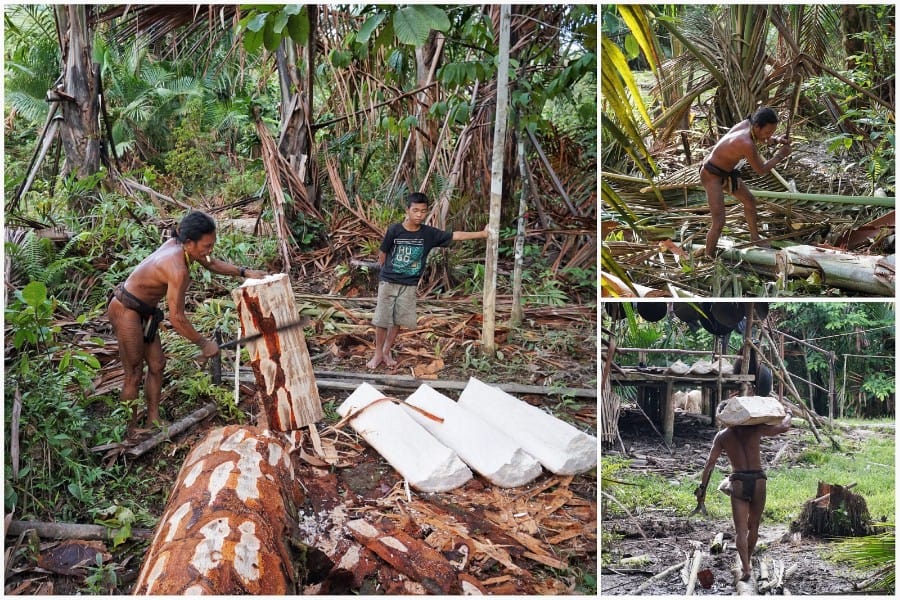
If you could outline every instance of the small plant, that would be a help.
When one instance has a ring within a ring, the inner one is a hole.
[[[476,350],[474,344],[470,342],[465,344],[465,351],[463,359],[463,368],[466,370],[474,370],[480,372],[487,373],[491,372],[492,368],[491,362],[478,350]]]
[[[102,554],[98,552],[95,557],[95,565],[87,567],[89,572],[84,581],[85,587],[80,590],[87,594],[94,595],[111,595],[118,589],[119,582],[115,563],[104,563]]]

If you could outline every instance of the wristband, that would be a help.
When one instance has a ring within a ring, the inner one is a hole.
[[[239,273],[240,277],[245,277],[246,267],[240,267],[239,269]]]

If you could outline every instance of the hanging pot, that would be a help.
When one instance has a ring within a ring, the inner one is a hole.
[[[666,316],[668,309],[667,303],[663,302],[635,302],[638,314],[646,321],[651,322],[657,322]]]
[[[738,324],[746,315],[746,304],[739,302],[727,302],[723,303],[713,303],[711,309],[711,316],[718,322],[728,327],[732,330],[736,328]]]
[[[607,301],[602,303],[604,311],[615,321],[619,321],[626,318],[626,314],[623,306],[624,302],[611,302]]]
[[[696,323],[701,317],[698,307],[697,302],[690,302],[686,301],[682,302],[673,302],[673,311],[677,318],[687,323]]]
[[[713,303],[702,303],[700,307],[704,314],[701,315],[699,321],[701,325],[705,330],[714,335],[724,335],[729,333],[733,330],[731,327],[718,321],[713,314],[712,309]]]

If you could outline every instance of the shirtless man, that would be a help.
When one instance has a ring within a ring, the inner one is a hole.
[[[137,399],[145,361],[148,367],[144,385],[144,392],[147,405],[146,423],[150,426],[160,423],[159,410],[165,359],[157,329],[164,315],[157,305],[165,296],[168,304],[170,321],[175,331],[200,347],[203,356],[207,358],[214,356],[220,351],[216,342],[206,338],[196,331],[185,315],[185,296],[190,280],[190,264],[195,262],[213,273],[238,277],[263,278],[267,272],[239,267],[209,256],[216,241],[215,222],[208,214],[193,210],[184,217],[179,226],[177,237],[168,240],[138,265],[124,283],[117,286],[109,303],[108,314],[118,341],[120,358],[124,369],[124,382],[120,397],[123,401]]]
[[[758,242],[760,238],[758,231],[755,199],[739,176],[736,166],[741,159],[746,159],[753,170],[762,175],[766,174],[791,152],[790,141],[785,137],[773,137],[779,119],[774,111],[767,107],[760,107],[752,116],[737,124],[719,140],[700,168],[700,178],[706,192],[710,208],[712,222],[706,240],[705,255],[712,258],[725,222],[724,192],[730,193],[742,202],[752,242]],[[764,162],[757,148],[758,143],[779,143],[783,145],[770,160]]]
[[[731,503],[735,532],[735,542],[742,567],[742,581],[748,580],[751,574],[750,557],[755,549],[761,517],[764,509],[766,497],[766,476],[761,466],[760,449],[760,438],[764,436],[773,436],[789,431],[791,423],[791,412],[788,407],[787,414],[779,425],[757,425],[728,427],[720,431],[716,436],[702,475],[701,485],[694,492],[698,502],[698,506],[704,503],[708,482],[717,460],[723,451],[727,454],[733,471],[729,478],[732,486]]]

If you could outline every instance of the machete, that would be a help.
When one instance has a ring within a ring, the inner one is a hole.
[[[219,345],[219,349],[222,350],[232,348],[240,345],[242,346],[261,338],[267,333],[263,332],[260,332],[253,334],[224,343]],[[309,318],[306,317],[280,327],[276,328],[275,332],[280,333],[295,328],[299,326],[303,326],[309,323]]]
[[[240,345],[244,345],[250,342],[253,342],[263,337],[266,333],[260,332],[227,342],[219,344],[219,351],[229,349]],[[275,332],[281,332],[289,330],[299,326],[305,325],[309,323],[309,317],[305,317],[281,327],[276,328]],[[205,359],[202,354],[198,354],[195,359],[205,363]]]

